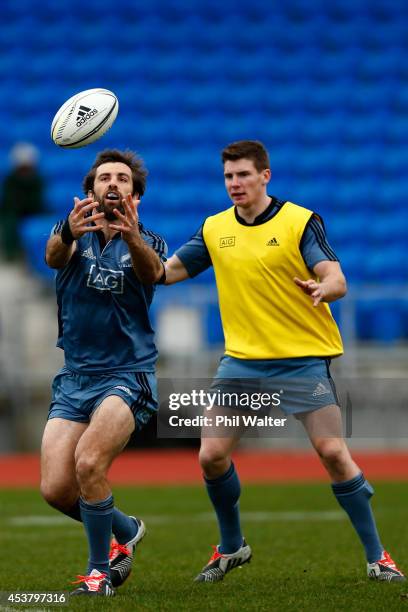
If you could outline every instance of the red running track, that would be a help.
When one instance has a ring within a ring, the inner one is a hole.
[[[115,460],[109,475],[111,483],[115,485],[184,485],[201,483],[201,473],[197,460],[197,452],[190,450],[155,450],[153,451],[131,451],[125,452]],[[325,481],[329,479],[314,452],[288,452],[242,451],[234,454],[234,460],[242,482],[264,483],[283,482]],[[369,479],[408,480],[408,452],[354,452],[353,457]],[[38,455],[0,455],[0,487],[25,487],[38,486],[40,470]]]

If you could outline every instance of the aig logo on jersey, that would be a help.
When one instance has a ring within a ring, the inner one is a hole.
[[[235,246],[235,236],[230,236],[228,237],[224,237],[220,238],[220,242],[219,244],[220,248],[231,247]]]
[[[124,272],[122,271],[115,270],[99,267],[95,264],[93,264],[90,269],[87,281],[87,286],[102,291],[111,291],[112,293],[123,294],[124,290]]]

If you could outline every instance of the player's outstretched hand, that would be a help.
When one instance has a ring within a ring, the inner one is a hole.
[[[313,306],[315,307],[325,298],[324,291],[322,285],[313,279],[304,280],[294,277],[294,281],[296,285],[302,289],[304,293],[305,293],[311,297],[313,301]]]
[[[113,211],[119,222],[109,224],[110,228],[121,232],[122,237],[125,242],[130,243],[135,240],[140,240],[138,207],[140,203],[140,200],[134,199],[130,193],[122,200],[124,212],[122,214],[116,207]]]
[[[74,239],[78,239],[87,232],[94,232],[100,230],[103,226],[98,224],[98,220],[104,217],[104,213],[97,213],[98,202],[94,202],[92,198],[86,198],[81,201],[78,197],[74,197],[74,207],[69,215],[68,220],[71,232]],[[95,225],[90,225],[91,218],[89,216],[90,211],[92,214],[92,220]]]

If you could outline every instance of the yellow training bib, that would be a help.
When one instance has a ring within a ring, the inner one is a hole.
[[[273,218],[260,225],[246,226],[237,221],[233,207],[206,219],[203,228],[203,237],[212,261],[215,273],[226,346],[226,354],[241,359],[276,359],[311,356],[327,357],[342,354],[343,350],[341,338],[336,324],[326,303],[313,307],[311,299],[292,281],[295,276],[304,279],[310,278],[311,274],[304,262],[299,247],[304,230],[313,212],[287,201]]]

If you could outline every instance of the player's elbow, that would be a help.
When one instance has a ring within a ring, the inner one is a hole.
[[[341,274],[338,279],[338,297],[337,299],[343,298],[347,293],[347,284],[345,276]]]
[[[340,283],[341,281],[341,289],[342,293],[341,297],[344,297],[347,293],[348,290],[346,278],[343,274]]]
[[[137,275],[140,282],[144,285],[150,285],[157,284],[158,281],[156,275],[155,275],[151,273],[138,273]]]
[[[336,273],[329,276],[322,280],[322,284],[325,288],[324,292],[325,294],[324,301],[328,302],[332,302],[342,298],[346,295],[347,291],[347,287],[346,280],[343,274],[338,274]]]
[[[153,267],[149,269],[148,268],[141,270],[137,270],[136,274],[140,282],[145,285],[151,285],[160,283],[163,275],[163,269],[161,265],[158,267]]]
[[[59,258],[54,255],[46,253],[45,257],[45,261],[48,267],[52,269],[59,269],[63,267],[66,263],[65,261],[63,262],[62,263],[61,258]]]

